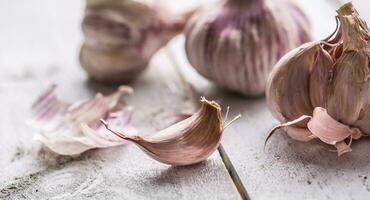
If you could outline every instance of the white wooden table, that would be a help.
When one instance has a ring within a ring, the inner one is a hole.
[[[89,151],[76,158],[55,155],[44,151],[41,144],[31,139],[36,133],[23,123],[27,117],[30,104],[41,91],[54,81],[59,85],[59,95],[71,101],[92,96],[98,91],[108,93],[114,89],[89,82],[79,66],[77,58],[82,38],[80,26],[84,4],[82,0],[16,0],[10,1],[0,0],[0,112],[0,199],[238,199],[242,198],[259,199],[370,199],[370,149],[368,140],[354,143],[354,151],[339,158],[334,153],[328,152],[315,142],[309,144],[296,142],[288,138],[282,133],[272,138],[264,152],[263,148],[264,140],[269,129],[276,123],[267,109],[264,99],[247,99],[237,95],[222,91],[198,75],[189,66],[183,52],[183,37],[179,36],[154,57],[148,70],[133,84],[135,95],[129,97],[129,102],[135,107],[134,122],[144,132],[153,132],[171,124],[165,113],[181,111],[195,111],[200,94],[216,100],[224,106],[231,106],[232,114],[242,113],[244,117],[225,131],[221,147],[206,162],[188,167],[173,167],[161,164],[150,159],[133,145],[126,145],[114,148]],[[334,11],[340,2],[333,0],[312,0],[308,1],[296,0],[309,15],[313,24],[313,32],[316,39],[323,38],[335,28]],[[359,10],[370,23],[370,5],[367,0],[358,0]],[[194,1],[183,1],[191,4]]]

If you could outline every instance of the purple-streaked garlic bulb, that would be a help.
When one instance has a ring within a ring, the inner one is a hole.
[[[274,65],[286,52],[310,40],[308,19],[298,7],[292,3],[284,0],[221,0],[216,4],[199,11],[189,22],[186,28],[186,53],[191,65],[202,75],[223,88],[240,93],[246,96],[258,96],[264,93],[268,76]]]
[[[274,117],[283,123],[274,129],[271,133],[278,128],[284,127],[289,136],[297,140],[306,141],[316,138],[327,144],[335,146],[339,155],[350,151],[350,145],[353,139],[358,139],[370,135],[370,30],[350,2],[337,9],[337,30],[325,40],[305,44],[287,53],[276,65],[269,78],[266,94],[269,107]]]
[[[85,16],[82,23],[82,28],[85,38],[80,54],[80,63],[91,79],[106,83],[122,83],[130,81],[146,68],[153,54],[175,36],[183,31],[186,22],[192,12],[181,14],[175,14],[170,12],[161,0],[86,0],[86,5]]]

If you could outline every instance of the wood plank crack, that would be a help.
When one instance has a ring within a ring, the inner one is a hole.
[[[241,198],[241,199],[246,200],[250,200],[250,198],[247,191],[242,182],[230,159],[222,145],[221,143],[217,150],[221,157],[224,165],[227,170],[229,175]],[[165,49],[168,59],[174,67],[183,87],[188,95],[187,95],[190,100],[196,105],[200,105],[199,101],[201,94],[198,93],[186,79],[181,72],[181,67],[179,63],[177,62],[175,54],[171,51],[170,47],[166,47]]]
[[[250,200],[251,199],[248,194],[248,193],[241,180],[230,159],[222,145],[222,144],[218,147],[218,151],[226,168],[227,168],[229,174],[242,199],[246,200]]]

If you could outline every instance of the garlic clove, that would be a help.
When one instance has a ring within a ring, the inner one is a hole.
[[[354,125],[360,128],[364,133],[369,134],[370,132],[370,128],[368,124],[369,115],[369,97],[370,83],[368,79],[370,74],[369,70],[370,66],[369,57],[370,59],[370,32],[365,22],[361,18],[351,3],[347,3],[337,10],[339,21],[341,25],[341,35],[343,38],[343,42],[341,46],[340,56],[336,62],[335,78],[329,89],[330,98],[328,101],[328,111],[330,115],[344,123]],[[335,109],[336,105],[341,105],[342,109]],[[339,89],[341,93],[335,91]]]
[[[370,82],[368,78],[370,74],[370,71],[368,67],[368,57],[363,54],[357,53],[353,51],[343,53],[339,60],[336,63],[334,67],[335,71],[334,77],[328,89],[327,96],[328,94],[327,106],[328,112],[332,117],[341,122],[347,124],[353,124],[358,118],[363,107],[365,102],[364,99],[370,92]],[[338,109],[338,105],[340,105],[341,109]]]
[[[334,119],[327,113],[326,109],[318,107],[314,109],[314,110],[312,119],[307,123],[307,127],[312,133],[314,135],[324,142],[331,145],[335,145],[337,143],[342,141],[351,136],[352,132],[349,126],[343,124]]]
[[[216,150],[219,145],[223,131],[228,125],[223,126],[221,116],[221,108],[216,102],[207,100],[203,98],[201,99],[202,104],[200,109],[190,117],[167,128],[149,137],[128,136],[122,133],[120,133],[109,128],[107,122],[101,121],[106,125],[107,129],[111,131],[116,135],[124,140],[128,140],[134,143],[147,154],[154,159],[158,161],[166,164],[183,166],[184,165],[191,165],[202,161],[206,159]],[[230,122],[232,122],[241,116],[239,116]]]
[[[361,111],[359,117],[355,123],[354,122],[354,126],[359,128],[364,134],[370,135],[370,104],[367,104]]]
[[[341,33],[343,40],[342,54],[336,62],[335,67],[334,78],[328,90],[328,97],[327,108],[330,115],[337,120],[346,124],[353,124],[357,121],[364,106],[366,106],[367,101],[370,90],[370,84],[369,80],[370,72],[369,68],[370,64],[369,60],[370,54],[370,32],[368,28],[352,5],[352,3],[347,3],[337,10],[339,20],[341,27]],[[341,109],[336,108],[340,105]]]
[[[32,116],[28,123],[33,127],[40,131],[40,134],[36,135],[35,139],[40,141],[51,150],[56,153],[62,155],[76,155],[94,148],[103,148],[120,145],[125,142],[111,136],[107,130],[99,123],[99,119],[103,118],[115,127],[119,127],[132,133],[136,133],[136,129],[131,125],[132,108],[127,106],[123,99],[126,94],[132,93],[132,89],[126,86],[120,87],[118,91],[109,96],[105,97],[99,93],[92,99],[82,101],[72,104],[64,102],[58,99],[55,93],[56,85],[52,85],[36,100],[31,109]]]
[[[326,93],[329,82],[332,75],[333,67],[332,69],[333,61],[328,52],[324,50],[320,42],[315,42],[311,43],[308,43],[288,53],[276,64],[274,69],[271,73],[268,82],[267,94],[266,94],[268,104],[274,115],[280,121],[290,121],[297,118],[302,115],[312,115],[313,107],[323,107],[326,103]],[[297,125],[304,127],[305,125],[299,122]],[[286,93],[286,91],[290,91],[292,93]]]
[[[291,138],[298,141],[307,142],[313,139],[317,138],[327,144],[335,146],[337,150],[339,156],[343,154],[351,151],[350,147],[351,143],[347,145],[344,141],[349,138],[356,137],[360,131],[357,129],[352,129],[348,126],[339,122],[334,119],[327,113],[326,109],[320,107],[316,107],[313,112],[313,116],[307,116],[305,115],[286,123],[277,126],[272,129],[269,134],[265,141],[265,145],[270,138],[278,129],[283,128]],[[296,124],[305,123],[307,128],[298,128]]]
[[[326,107],[326,96],[328,86],[333,74],[333,66],[334,62],[331,57],[329,53],[320,45],[316,45],[316,54],[313,58],[312,69],[309,80],[309,95],[311,103],[313,107]]]
[[[147,67],[149,61],[143,59],[141,55],[131,51],[127,51],[127,49],[117,49],[116,51],[106,52],[95,49],[83,44],[81,48],[80,55],[80,60],[81,66],[89,73],[89,78],[102,82],[109,84],[120,83],[124,83],[132,81]]]
[[[316,66],[317,59],[314,57],[319,54],[318,50],[322,49],[321,48],[319,43],[308,43],[286,54],[275,66],[269,77],[267,92],[266,94],[269,107],[274,116],[282,122],[296,119],[303,115],[312,115],[313,107],[310,100],[309,91],[310,86],[308,81],[313,70]],[[298,123],[299,126],[304,127],[306,124]],[[311,86],[315,88],[315,85]]]

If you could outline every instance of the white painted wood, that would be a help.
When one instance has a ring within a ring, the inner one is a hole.
[[[79,22],[82,16],[83,1],[69,0],[60,1],[26,0],[15,0],[11,2],[0,1],[0,22],[2,26],[0,36],[0,102],[2,115],[0,124],[0,199],[133,199],[229,199],[238,198],[236,191],[218,154],[214,154],[207,162],[191,167],[171,167],[155,162],[142,153],[133,145],[101,150],[93,150],[75,158],[55,156],[43,150],[38,142],[32,140],[34,132],[23,123],[27,116],[28,107],[38,93],[51,82],[60,84],[59,94],[70,101],[91,96],[97,91],[107,92],[113,90],[86,81],[86,77],[78,65],[77,58],[79,45],[82,39]],[[264,99],[247,99],[221,90],[199,76],[189,67],[183,54],[183,38],[179,37],[171,47],[181,65],[181,69],[199,93],[219,101],[224,105],[230,105],[232,110],[231,114],[243,113],[243,118],[226,130],[223,140],[223,144],[252,199],[369,199],[370,192],[369,173],[370,151],[367,140],[354,143],[354,152],[339,158],[333,153],[327,151],[319,144],[314,142],[308,144],[296,142],[279,133],[269,143],[265,153],[262,146],[267,132],[276,122],[271,116],[265,105]],[[138,109],[133,120],[144,132],[153,132],[170,124],[170,120],[165,116],[166,112],[195,110],[192,99],[185,93],[179,80],[163,53],[157,56],[151,67],[134,85],[137,93],[128,100]],[[336,0],[323,0],[301,1],[295,0],[306,10],[312,22],[313,35],[318,39],[322,38],[332,31],[335,25],[334,19]],[[370,17],[368,12],[369,4],[367,0],[354,0],[361,14],[369,21]],[[181,4],[171,1],[179,11],[183,8]],[[182,4],[191,7],[194,0]]]
[[[353,143],[353,152],[337,158],[336,153],[327,151],[328,146],[324,146],[318,142],[303,143],[295,141],[289,138],[282,132],[277,133],[268,143],[266,150],[264,150],[264,142],[268,132],[277,122],[271,115],[267,108],[264,98],[250,99],[219,89],[213,84],[198,75],[189,65],[185,57],[182,48],[184,37],[178,40],[178,47],[171,50],[182,56],[177,59],[180,64],[181,71],[185,74],[188,81],[192,84],[199,94],[218,101],[224,106],[231,106],[231,116],[242,112],[243,117],[225,131],[222,143],[245,187],[251,199],[280,199],[284,200],[295,199],[313,199],[317,200],[326,199],[344,200],[351,199],[370,199],[370,156],[369,139]],[[315,39],[321,39],[333,32],[335,26],[334,11],[338,6],[337,1],[325,1],[319,0],[297,1],[306,12],[312,22],[313,32]],[[361,9],[368,8],[368,1],[358,8]],[[355,4],[361,4],[359,0]]]
[[[106,93],[113,90],[87,81],[84,72],[79,68],[77,58],[80,44],[82,39],[79,26],[83,7],[83,1],[69,0],[60,1],[24,0],[0,1],[0,22],[2,26],[0,36],[0,103],[1,107],[0,134],[0,199],[238,199],[238,194],[217,151],[205,163],[187,167],[172,167],[157,162],[149,158],[134,145],[128,145],[107,149],[90,151],[74,158],[55,155],[43,149],[41,144],[31,139],[35,133],[24,122],[27,118],[29,106],[39,93],[52,82],[59,84],[59,96],[71,101],[93,96],[98,90]],[[195,109],[193,102],[184,91],[184,86],[176,72],[168,62],[165,54],[159,53],[153,61],[150,67],[133,85],[136,93],[127,99],[136,109],[134,116],[134,124],[144,133],[152,133],[167,126],[173,122],[165,114],[178,111],[191,111]]]

